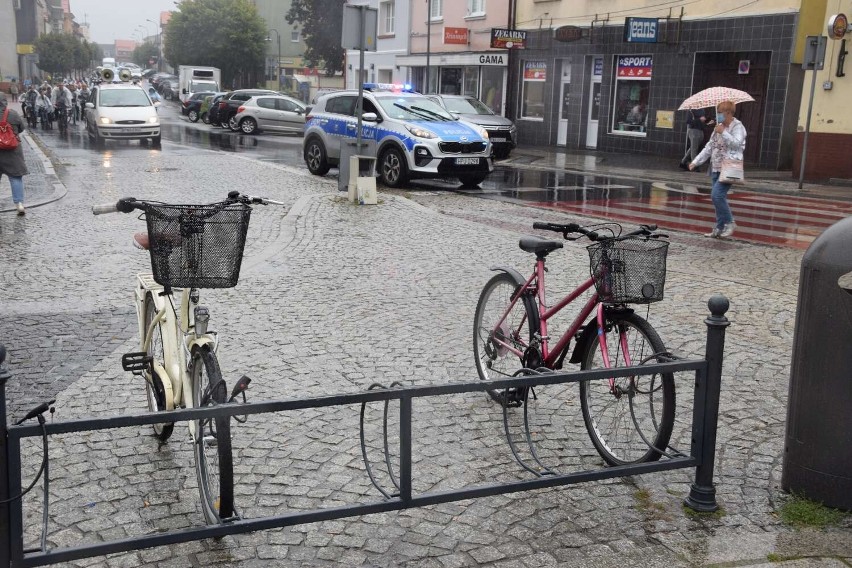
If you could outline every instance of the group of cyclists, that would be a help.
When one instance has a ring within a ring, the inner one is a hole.
[[[25,117],[32,128],[41,123],[43,129],[52,129],[54,120],[58,123],[60,130],[64,130],[70,120],[75,123],[83,118],[85,110],[85,104],[91,94],[87,83],[80,81],[59,81],[53,87],[46,81],[39,86],[30,85],[27,90],[21,97]]]

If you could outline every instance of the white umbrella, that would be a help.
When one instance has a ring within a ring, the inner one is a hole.
[[[713,87],[703,90],[691,96],[682,103],[678,110],[701,109],[711,107],[715,107],[720,103],[726,101],[730,101],[734,103],[753,102],[754,100],[749,94],[743,91],[727,87]]]

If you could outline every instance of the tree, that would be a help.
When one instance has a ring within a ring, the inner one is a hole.
[[[54,76],[69,76],[73,69],[78,68],[75,64],[75,54],[80,43],[73,35],[53,32],[48,34],[42,34],[34,41],[35,51],[39,58],[38,67]]]
[[[259,15],[254,4],[247,0],[192,0],[179,3],[166,28],[164,38],[164,55],[171,65],[197,65],[214,66],[221,69],[223,85],[237,84],[254,86],[251,77],[257,77],[263,68],[265,52],[266,23]]]
[[[151,60],[157,61],[156,60],[159,54],[158,48],[154,43],[146,42],[139,45],[134,49],[132,56],[132,61],[144,68],[151,66],[149,62]]]
[[[331,76],[343,69],[345,52],[341,45],[343,8],[346,0],[293,0],[290,8],[285,17],[289,25],[298,22],[302,27],[302,34],[306,45],[305,59],[309,66],[324,66],[327,75]]]

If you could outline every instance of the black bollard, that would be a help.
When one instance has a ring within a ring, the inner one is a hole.
[[[715,461],[715,453],[721,384],[725,331],[730,324],[725,315],[729,307],[729,300],[721,295],[715,295],[707,303],[712,315],[705,320],[708,329],[705,358],[707,362],[707,372],[705,377],[697,377],[696,381],[692,444],[692,456],[700,459],[700,463],[696,468],[695,480],[691,485],[690,493],[683,503],[696,512],[713,512],[719,509],[716,501],[713,480]]]

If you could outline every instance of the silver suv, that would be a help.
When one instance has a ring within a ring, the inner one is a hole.
[[[487,132],[479,126],[461,122],[433,101],[422,95],[411,93],[366,91],[364,95],[362,118],[362,139],[375,146],[379,176],[387,187],[400,187],[412,178],[458,178],[464,187],[474,187],[483,181],[493,169],[490,144]],[[304,158],[308,168],[314,175],[323,175],[340,163],[341,145],[356,139],[357,121],[356,115],[357,91],[340,91],[321,96],[305,118]]]

